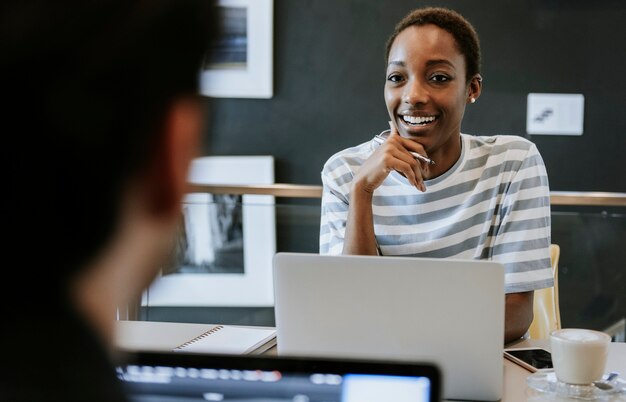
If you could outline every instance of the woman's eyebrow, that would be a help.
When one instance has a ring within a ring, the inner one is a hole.
[[[446,59],[432,59],[434,60],[429,60],[426,62],[426,66],[431,67],[431,66],[442,65],[440,64],[446,65],[452,68],[455,68],[454,64],[448,60]],[[393,60],[389,61],[388,66],[394,66],[405,67],[406,65],[405,61],[399,60]]]
[[[388,64],[389,67],[391,65],[403,67],[407,65],[406,64],[404,61],[400,60],[391,60]]]
[[[432,60],[428,60],[426,63],[426,65],[430,67],[431,66],[443,64],[448,66],[452,68],[455,68],[454,64],[448,60],[446,59],[434,59]]]

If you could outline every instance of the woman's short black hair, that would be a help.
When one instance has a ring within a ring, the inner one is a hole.
[[[475,74],[480,74],[481,58],[480,46],[478,36],[472,24],[456,11],[450,9],[437,7],[428,7],[414,10],[407,15],[397,24],[393,33],[389,38],[386,45],[385,63],[387,63],[390,51],[394,41],[399,34],[409,27],[432,24],[450,33],[454,38],[459,50],[464,56],[466,63],[466,80],[470,80]]]

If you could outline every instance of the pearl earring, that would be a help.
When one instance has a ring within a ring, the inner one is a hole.
[[[476,99],[473,97],[470,98],[470,103],[473,103],[471,104],[475,103]]]

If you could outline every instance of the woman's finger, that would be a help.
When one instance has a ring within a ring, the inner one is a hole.
[[[416,163],[414,159],[409,162],[400,159],[396,159],[392,169],[395,170],[401,174],[414,186],[420,191],[425,192],[426,190],[421,169],[418,163]]]
[[[394,135],[399,135],[399,134],[394,122],[392,121],[388,121],[390,129],[390,132],[389,137],[393,136]]]

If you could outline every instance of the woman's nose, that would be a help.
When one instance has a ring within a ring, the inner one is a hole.
[[[417,80],[411,80],[405,87],[404,92],[401,100],[405,103],[413,105],[426,103],[428,98],[428,93],[426,89],[422,83]]]

